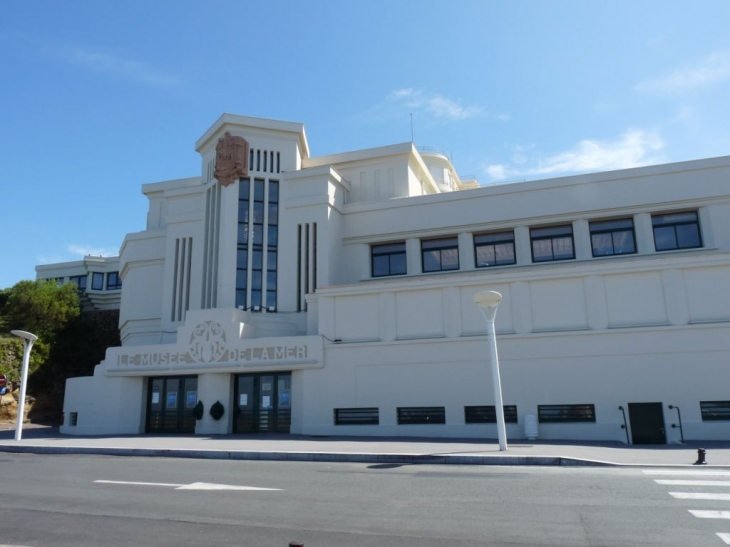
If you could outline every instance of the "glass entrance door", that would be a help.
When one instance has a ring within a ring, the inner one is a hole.
[[[195,420],[193,410],[197,403],[197,376],[187,376],[185,377],[168,377],[150,378],[148,386],[148,403],[146,433],[195,433]]]
[[[268,432],[289,433],[291,420],[291,373],[259,374],[247,374],[237,376],[235,397],[236,407],[236,413],[234,421],[234,432],[239,433]]]

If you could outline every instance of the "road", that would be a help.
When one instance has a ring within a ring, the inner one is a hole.
[[[121,458],[97,456],[59,456],[0,454],[0,545],[29,547],[206,546],[286,547],[292,541],[302,541],[306,547],[407,547],[638,546],[684,547],[697,545],[722,547],[730,542],[730,521],[730,472],[720,475],[690,468],[689,474],[650,474],[643,469],[377,465],[280,462],[252,462],[151,458]]]

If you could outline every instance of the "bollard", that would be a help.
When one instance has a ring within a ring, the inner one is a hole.
[[[698,448],[697,452],[698,454],[698,458],[694,465],[705,465],[708,463],[705,461],[706,451],[704,448]]]

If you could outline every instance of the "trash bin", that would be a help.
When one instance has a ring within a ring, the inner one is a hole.
[[[538,425],[537,416],[532,414],[524,415],[524,429],[525,437],[529,440],[534,440],[538,438]]]

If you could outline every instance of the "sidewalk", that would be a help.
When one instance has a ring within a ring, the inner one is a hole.
[[[14,425],[0,424],[0,452],[47,454],[91,454],[125,456],[198,458],[205,459],[268,460],[412,464],[533,465],[580,466],[688,466],[696,468],[730,468],[730,441],[688,442],[684,445],[630,446],[615,442],[565,441],[535,441],[515,440],[508,443],[508,452],[500,452],[496,440],[415,438],[399,437],[317,437],[298,435],[157,436],[149,435],[131,435],[107,437],[83,437],[60,435],[58,428],[24,425],[22,441],[14,441]],[[707,466],[694,466],[699,446],[706,449]]]

